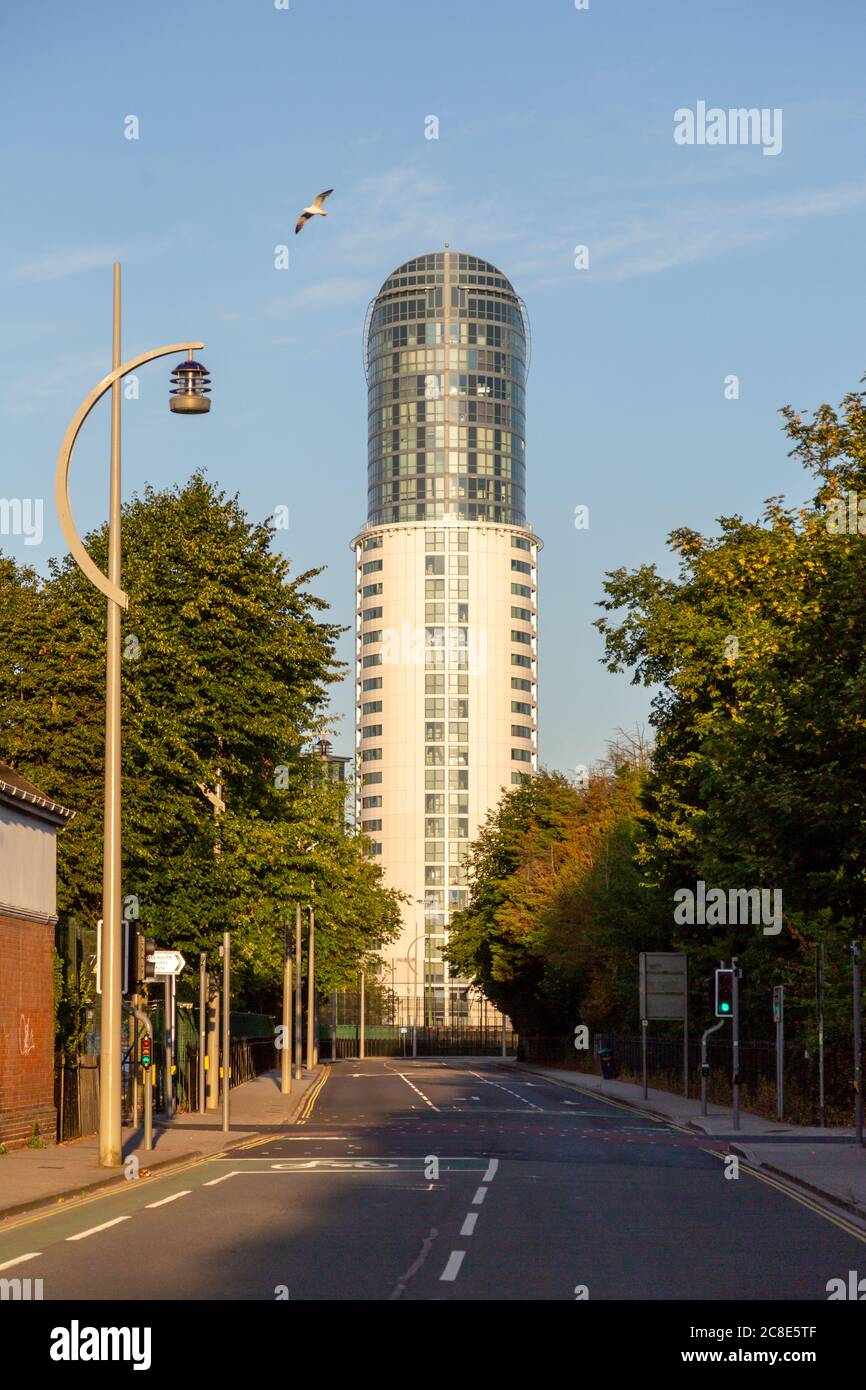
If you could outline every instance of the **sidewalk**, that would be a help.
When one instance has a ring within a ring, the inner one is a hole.
[[[222,1133],[222,1110],[199,1113],[179,1113],[169,1122],[162,1113],[154,1115],[152,1152],[142,1150],[143,1128],[124,1127],[122,1135],[124,1157],[136,1152],[142,1175],[228,1150],[268,1132],[280,1132],[294,1122],[310,1090],[324,1069],[319,1065],[292,1083],[291,1095],[282,1097],[278,1071],[271,1071],[230,1090],[230,1133]],[[98,1166],[98,1136],[91,1135],[78,1140],[37,1150],[19,1148],[0,1156],[0,1230],[5,1220],[30,1210],[75,1199],[126,1181],[123,1168],[111,1170]]]
[[[650,1088],[646,1100],[640,1083],[607,1081],[597,1075],[518,1062],[520,1068],[570,1086],[615,1100],[662,1119],[672,1121],[697,1133],[725,1139],[724,1150],[742,1156],[748,1163],[789,1181],[807,1191],[826,1199],[866,1221],[866,1149],[857,1145],[853,1128],[826,1129],[789,1125],[744,1112],[740,1115],[740,1131],[732,1131],[731,1110],[710,1102],[706,1118],[700,1115],[700,1098],[686,1100],[682,1095]]]

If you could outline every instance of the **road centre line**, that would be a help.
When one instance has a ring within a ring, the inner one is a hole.
[[[472,1202],[473,1205],[480,1205],[485,1199],[489,1189],[484,1186],[480,1186],[477,1190],[473,1197]]]
[[[170,1195],[153,1203],[146,1204],[146,1209],[152,1209],[157,1208],[172,1202],[186,1195],[190,1195],[191,1190],[187,1189]]]
[[[493,1178],[498,1170],[499,1160],[494,1158],[489,1163],[483,1179],[484,1182],[490,1182]]]
[[[423,1099],[428,1106],[438,1113],[439,1109],[413,1082],[409,1080],[407,1076],[401,1072],[394,1072],[399,1076]]]
[[[440,1276],[440,1281],[452,1281],[456,1280],[459,1270],[465,1257],[466,1251],[452,1251],[443,1272]]]
[[[468,1213],[460,1231],[461,1236],[472,1236],[478,1217],[478,1213]]]

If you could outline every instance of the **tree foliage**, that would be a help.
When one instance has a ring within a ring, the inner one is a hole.
[[[338,628],[321,616],[326,605],[308,587],[318,570],[291,577],[288,562],[272,549],[273,527],[249,521],[238,502],[197,474],[183,487],[160,492],[148,488],[123,511],[123,582],[130,601],[123,623],[122,702],[123,748],[123,892],[137,902],[142,927],[160,941],[186,951],[213,950],[224,927],[234,929],[238,990],[261,999],[279,979],[284,923],[293,919],[295,899],[312,900],[320,913],[319,962],[322,984],[341,979],[395,932],[400,907],[344,820],[344,789],[323,781],[320,760],[307,754],[311,740],[325,728],[330,684],[343,673],[334,656]],[[105,602],[69,558],[52,563],[46,580],[0,556],[0,746],[6,759],[78,814],[59,843],[59,908],[93,922],[101,903],[103,778]],[[98,566],[106,568],[107,529],[102,527],[85,541]],[[218,816],[205,795],[220,786],[226,807]]]

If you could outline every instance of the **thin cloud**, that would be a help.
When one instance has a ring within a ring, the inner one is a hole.
[[[598,208],[555,239],[547,232],[515,266],[515,273],[532,279],[536,287],[559,286],[574,277],[572,246],[582,242],[589,247],[591,271],[583,280],[617,282],[716,258],[751,245],[778,239],[795,220],[841,214],[866,204],[866,182],[824,189],[728,203],[711,202],[678,206],[660,215],[649,212],[606,219]]]
[[[47,250],[38,256],[12,264],[5,283],[12,285],[32,285],[51,282],[102,269],[112,265],[115,261],[134,262],[160,255],[172,247],[172,242],[160,241],[144,246],[112,246],[101,244],[75,248],[58,247]]]

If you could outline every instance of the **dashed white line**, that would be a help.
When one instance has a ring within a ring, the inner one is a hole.
[[[222,1182],[227,1180],[233,1176],[239,1175],[240,1170],[234,1170],[218,1178],[209,1181],[203,1184],[203,1186],[210,1186],[217,1185]]]
[[[465,1219],[462,1227],[460,1231],[460,1236],[472,1236],[478,1217],[478,1213],[468,1213]]]
[[[4,1263],[0,1264],[0,1271],[10,1268],[16,1265],[33,1259],[39,1257],[41,1252],[31,1252],[16,1257]]]
[[[499,1162],[497,1159],[491,1159],[485,1172],[483,1179],[484,1182],[490,1182],[493,1178],[498,1170]]]
[[[184,1190],[173,1194],[160,1200],[146,1205],[147,1209],[153,1209],[172,1202],[185,1195],[189,1195],[191,1190]]]
[[[480,1205],[485,1199],[488,1191],[488,1187],[480,1186],[475,1193],[472,1200],[472,1205]]]
[[[67,1241],[77,1241],[83,1239],[107,1229],[130,1219],[130,1216],[122,1216],[66,1238]]]
[[[400,1076],[425,1102],[428,1106],[438,1112],[440,1107],[435,1106],[423,1092],[409,1080],[405,1073],[397,1072],[396,1074]]]
[[[440,1281],[452,1281],[456,1280],[459,1270],[465,1257],[466,1251],[452,1251],[446,1264],[445,1268],[440,1276]]]
[[[469,1074],[477,1077],[482,1083],[490,1085],[502,1090],[508,1094],[519,1100],[525,1105],[537,1111],[542,1111],[541,1107],[528,1100],[524,1097],[504,1086],[474,1071]]]

